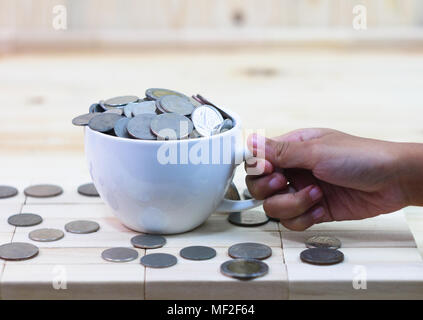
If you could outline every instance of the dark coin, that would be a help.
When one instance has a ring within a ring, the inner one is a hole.
[[[180,252],[181,257],[191,260],[208,260],[214,258],[216,255],[216,250],[212,248],[205,246],[190,246],[182,249]]]
[[[36,256],[39,251],[37,247],[29,243],[17,242],[10,243],[4,244],[0,246],[0,258],[6,260],[24,260],[32,258]]]
[[[130,118],[122,117],[124,118],[122,118],[116,122],[114,129],[114,132],[117,137],[127,138],[131,138],[127,130],[127,126],[130,120]]]
[[[272,252],[271,248],[269,246],[257,243],[240,243],[232,246],[228,249],[228,253],[232,258],[236,258],[255,259],[262,260],[267,258],[271,256]]]
[[[322,235],[316,235],[311,237],[306,240],[306,247],[311,248],[322,248],[337,249],[341,247],[341,242],[338,238]]]
[[[243,192],[244,199],[252,199],[252,197],[248,189],[245,189]]]
[[[89,121],[88,125],[92,130],[105,133],[110,131],[114,129],[115,123],[123,117],[118,114],[112,113],[101,113],[96,116]]]
[[[158,235],[142,234],[143,235],[139,235],[132,237],[131,242],[134,247],[146,249],[151,249],[163,247],[166,243],[166,239],[163,237]]]
[[[152,114],[156,115],[156,102],[154,101],[144,101],[142,102],[131,104],[132,106],[132,114],[134,117],[138,115],[147,113],[148,114]]]
[[[29,234],[29,238],[34,241],[47,242],[56,241],[62,239],[64,236],[64,232],[58,229],[42,228],[44,229],[39,229],[31,231]]]
[[[92,104],[89,108],[89,113],[99,113],[104,112],[104,110],[99,103],[96,103]]]
[[[148,88],[145,93],[146,97],[150,100],[157,100],[161,97],[167,95],[174,95],[182,97],[187,97],[185,98],[190,99],[185,95],[183,94],[172,90],[160,88]]]
[[[79,186],[77,190],[79,194],[86,196],[93,197],[98,197],[99,195],[95,186],[93,183],[89,183]]]
[[[185,98],[180,97],[175,95],[168,95],[161,97],[159,100],[160,105],[166,112],[171,113],[175,113],[186,116],[191,114],[195,107],[190,101]]]
[[[330,265],[339,263],[344,260],[344,256],[342,252],[336,249],[320,248],[311,248],[305,250],[301,252],[300,257],[302,261],[308,263],[318,265]]]
[[[137,139],[148,140],[157,140],[156,136],[152,133],[150,128],[152,121],[158,116],[154,114],[150,114],[146,113],[147,114],[141,114],[135,117],[130,119],[127,126],[127,130],[130,136]]]
[[[138,101],[139,98],[136,96],[118,96],[105,100],[104,102],[104,106],[106,106],[106,108],[115,107],[121,107],[130,103],[132,103]]]
[[[89,121],[100,113],[88,113],[76,117],[72,120],[72,124],[76,126],[84,126],[88,125]]]
[[[174,256],[170,254],[162,253],[152,253],[154,254],[149,254],[142,257],[140,261],[140,263],[146,267],[155,268],[163,268],[170,267],[176,264],[178,259]]]
[[[39,198],[54,197],[59,195],[63,193],[63,190],[60,186],[48,184],[42,184],[38,185],[35,185],[28,187],[24,190],[24,194],[27,196],[35,197]]]
[[[269,219],[264,212],[256,210],[249,210],[247,211],[230,213],[228,217],[228,221],[233,224],[238,226],[247,227],[254,227],[266,224],[269,220]]]
[[[41,223],[43,221],[42,217],[36,214],[26,213],[21,213],[19,214],[13,215],[8,218],[8,223],[14,226],[20,227],[24,227],[37,225]]]
[[[105,260],[113,262],[128,262],[134,260],[139,257],[138,256],[138,252],[135,250],[130,248],[121,247],[117,247],[113,248],[107,249],[102,252],[102,258]]]
[[[223,263],[220,268],[222,273],[226,276],[238,279],[246,280],[255,278],[263,276],[268,273],[269,268],[268,268],[267,264],[261,261],[253,259],[233,259],[235,260],[230,260]]]
[[[224,197],[227,199],[232,200],[241,200],[238,190],[236,186],[232,181]]]
[[[0,185],[0,199],[3,199],[13,197],[17,195],[18,194],[18,190],[16,188],[9,186],[2,185],[1,187]]]
[[[79,234],[83,234],[92,233],[98,231],[100,227],[98,223],[93,221],[83,220],[78,220],[67,223],[65,226],[65,229],[67,232]]]
[[[193,130],[193,124],[190,119],[182,115],[174,113],[165,113],[157,116],[151,121],[151,130],[159,139],[164,140],[171,140],[180,139],[188,137]]]

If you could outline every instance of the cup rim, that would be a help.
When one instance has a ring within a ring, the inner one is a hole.
[[[223,137],[232,135],[234,131],[241,126],[240,118],[238,114],[234,112],[230,112],[225,108],[218,107],[229,115],[234,120],[234,124],[233,128],[229,130],[222,133],[207,137],[202,137],[193,139],[171,140],[153,140],[131,139],[114,136],[92,130],[89,126],[85,126],[86,131],[87,130],[94,135],[98,135],[105,139],[115,140],[119,141],[120,140],[124,141],[128,143],[136,143],[134,144],[147,143],[151,144],[176,143],[194,141],[194,142],[214,139],[219,137]]]

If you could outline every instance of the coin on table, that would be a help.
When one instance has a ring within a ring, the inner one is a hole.
[[[128,132],[127,127],[128,124],[130,120],[130,118],[123,117],[115,123],[114,132],[117,137],[126,138],[131,138],[131,137]]]
[[[65,225],[65,229],[67,232],[79,234],[83,234],[92,233],[98,231],[100,227],[98,223],[93,221],[85,220],[77,220],[69,222]]]
[[[102,258],[105,260],[113,262],[128,262],[134,260],[139,257],[138,256],[138,252],[135,250],[130,248],[122,247],[117,247],[113,248],[107,249],[102,252]]]
[[[34,245],[29,243],[17,242],[10,243],[4,244],[0,246],[0,258],[6,260],[25,260],[30,259],[36,256],[39,252],[38,248]]]
[[[53,197],[57,196],[63,193],[63,190],[60,186],[48,184],[38,184],[40,185],[35,185],[28,187],[24,190],[24,194],[27,196],[40,198]]]
[[[99,103],[93,103],[95,104],[91,104],[91,106],[89,108],[89,113],[101,113],[105,111]]]
[[[112,131],[117,121],[121,119],[122,117],[121,115],[113,113],[101,113],[93,118],[89,121],[88,125],[92,130],[100,132],[105,133]]]
[[[266,245],[258,243],[247,242],[245,243],[241,243],[233,245],[228,249],[228,254],[233,258],[256,259],[261,260],[266,259],[272,255],[272,251],[270,247]]]
[[[158,115],[145,113],[146,114],[141,114],[130,119],[127,126],[127,130],[130,136],[137,139],[148,140],[157,140],[156,136],[151,132],[151,124],[153,120],[158,116]]]
[[[114,113],[119,115],[123,115],[123,109],[121,108],[112,108],[114,109],[109,109],[103,113]]]
[[[243,192],[244,199],[251,199],[253,198],[248,189],[245,189]]]
[[[148,114],[156,114],[156,102],[154,101],[145,101],[141,102],[130,104],[132,107],[132,114],[134,117],[138,115],[147,113]]]
[[[165,111],[169,113],[175,113],[186,116],[191,114],[195,107],[191,102],[185,98],[179,96],[173,95],[168,95],[161,97],[158,101],[161,107]]]
[[[337,249],[341,247],[341,242],[338,238],[329,236],[321,235],[316,235],[311,237],[306,240],[306,247],[311,248],[324,248]]]
[[[261,261],[254,259],[233,259],[235,260],[230,260],[223,263],[220,268],[222,273],[226,276],[239,279],[246,280],[255,278],[263,276],[268,273],[269,268],[267,264]]]
[[[146,267],[155,268],[165,268],[170,267],[176,264],[178,259],[174,256],[170,254],[162,253],[152,253],[154,254],[149,254],[142,257],[140,261],[140,263]]]
[[[34,230],[29,233],[29,238],[34,241],[47,242],[56,241],[62,239],[64,236],[64,232],[58,229],[47,228],[44,228],[40,229]]]
[[[79,186],[77,190],[79,194],[86,196],[93,197],[98,197],[99,195],[95,186],[93,183],[89,183]]]
[[[151,249],[163,247],[166,243],[166,239],[162,236],[158,235],[142,234],[143,235],[138,235],[131,238],[131,242],[134,247],[146,249]]]
[[[258,226],[263,225],[269,222],[269,219],[264,212],[256,210],[247,210],[249,211],[238,212],[234,212],[229,214],[228,219],[229,222],[235,225],[245,227],[254,227]]]
[[[213,135],[215,128],[220,126],[224,121],[224,120],[220,112],[215,108],[211,106],[207,105],[202,105],[202,106],[195,108],[191,115],[192,122],[195,128],[199,133],[200,135],[205,136],[209,136]]]
[[[240,195],[236,186],[233,182],[231,182],[225,195],[224,198],[231,200],[241,200]]]
[[[117,107],[122,107],[125,105],[138,101],[140,99],[136,96],[129,95],[127,96],[119,96],[108,99],[103,102],[104,105],[107,109]]]
[[[190,119],[182,115],[175,113],[164,113],[156,116],[151,122],[151,131],[156,135],[158,139],[163,140],[171,140],[182,139],[188,137],[193,130],[193,124]]]
[[[11,186],[0,185],[0,199],[3,199],[13,197],[17,195],[18,194],[18,190],[15,188]]]
[[[81,115],[76,117],[72,120],[72,124],[76,126],[87,126],[90,120],[99,114],[101,113],[89,113]]]
[[[342,252],[336,249],[322,248],[310,248],[301,252],[300,259],[304,262],[317,265],[330,265],[339,263],[344,260],[344,256]]]
[[[21,214],[16,214],[9,217],[8,219],[8,223],[14,226],[20,227],[24,227],[37,225],[41,223],[43,221],[42,217],[36,214],[28,213],[19,213]]]
[[[208,260],[214,258],[216,255],[216,250],[210,247],[204,246],[190,246],[182,249],[180,252],[181,257],[191,260]]]
[[[161,88],[150,88],[146,90],[145,94],[148,99],[153,100],[157,100],[161,97],[167,95],[174,95],[182,97],[186,97],[184,98],[189,99],[186,95],[183,94],[172,90]]]

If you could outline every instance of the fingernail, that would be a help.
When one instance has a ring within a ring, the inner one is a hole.
[[[319,221],[324,215],[324,211],[323,207],[318,207],[312,211],[311,215],[314,221]]]
[[[283,185],[281,179],[277,177],[275,177],[270,180],[269,185],[272,189],[278,189],[282,187]]]
[[[316,187],[314,187],[309,191],[309,195],[313,202],[314,202],[320,199],[322,195],[322,193],[320,189],[321,188],[314,186]]]

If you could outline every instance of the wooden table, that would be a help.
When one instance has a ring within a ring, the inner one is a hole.
[[[100,199],[87,198],[76,194],[77,186],[90,180],[83,153],[82,129],[72,127],[70,120],[76,115],[86,111],[90,103],[102,98],[123,94],[142,94],[147,87],[167,87],[189,93],[201,93],[210,99],[239,113],[247,129],[264,129],[268,137],[300,127],[330,127],[364,136],[401,141],[423,142],[421,77],[423,65],[422,52],[355,52],[319,50],[291,50],[274,48],[263,50],[226,50],[205,51],[198,49],[192,51],[170,50],[107,54],[103,53],[31,54],[3,56],[0,61],[0,94],[2,112],[0,131],[0,183],[19,187],[20,195],[0,202],[0,242],[29,241],[27,235],[33,228],[14,228],[6,223],[8,215],[20,212],[33,212],[42,215],[45,221],[37,227],[54,227],[63,229],[65,223],[74,219],[90,219],[100,222],[100,232],[88,235],[67,234],[61,241],[37,244],[40,248],[39,256],[31,260],[19,262],[3,262],[0,283],[0,296],[4,299],[29,298],[133,298],[137,299],[228,298],[288,299],[309,298],[423,298],[423,264],[421,258],[423,246],[423,226],[422,209],[408,208],[403,212],[363,221],[334,223],[316,226],[303,233],[292,232],[273,222],[254,229],[236,227],[228,223],[223,215],[214,214],[206,224],[192,232],[181,235],[168,236],[168,245],[154,252],[169,252],[178,256],[178,265],[164,270],[145,269],[136,261],[120,264],[103,261],[100,256],[103,249],[115,246],[130,246],[129,240],[135,233],[122,226]],[[271,269],[267,276],[253,281],[238,281],[222,276],[219,271],[220,264],[227,259],[227,247],[241,241],[254,241],[271,245],[273,256],[266,261]],[[299,253],[304,247],[304,238],[315,233],[333,234],[341,239],[346,260],[342,264],[328,267],[309,266],[299,261]],[[28,185],[42,182],[59,184],[66,190],[62,196],[49,199],[24,198],[22,191]],[[211,245],[219,252],[215,259],[204,262],[192,262],[182,259],[178,253],[180,247],[195,245]],[[367,275],[367,290],[353,289],[353,279]],[[243,170],[239,169],[235,180],[241,191],[244,187]]]

